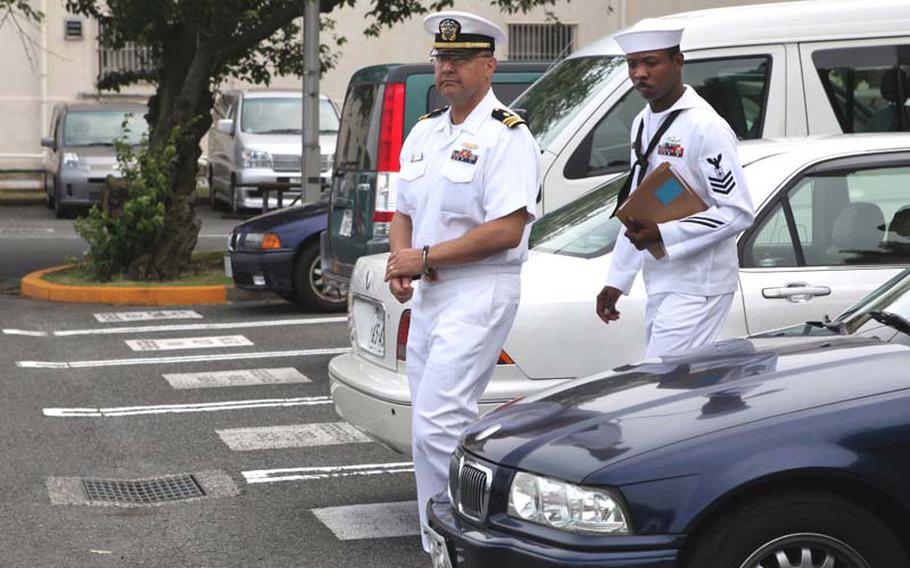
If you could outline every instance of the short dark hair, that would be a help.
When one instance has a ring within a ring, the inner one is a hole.
[[[681,53],[681,51],[679,45],[678,45],[665,49],[667,54],[668,58],[672,59],[673,58],[677,55]]]

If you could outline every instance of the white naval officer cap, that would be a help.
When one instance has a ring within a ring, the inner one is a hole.
[[[684,27],[662,19],[648,18],[638,22],[631,27],[614,35],[614,39],[619,45],[625,54],[660,50],[679,46]]]
[[[430,55],[454,55],[481,50],[495,51],[496,44],[505,45],[506,41],[506,34],[499,26],[484,18],[473,14],[457,11],[443,11],[426,16],[423,21],[424,29],[434,36],[433,50]]]

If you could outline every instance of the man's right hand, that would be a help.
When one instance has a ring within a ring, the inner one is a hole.
[[[619,289],[609,286],[605,286],[597,296],[596,303],[596,313],[604,323],[608,324],[619,319],[621,313],[615,307],[622,293]]]
[[[399,277],[394,277],[389,280],[390,289],[395,298],[401,303],[404,303],[410,300],[413,294],[414,290],[411,283],[413,278],[405,276],[401,276]]]

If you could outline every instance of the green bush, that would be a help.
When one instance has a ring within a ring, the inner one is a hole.
[[[87,216],[77,219],[75,223],[76,230],[90,245],[80,266],[99,281],[106,282],[117,276],[139,277],[143,274],[131,274],[130,266],[150,252],[157,231],[164,224],[166,205],[172,194],[170,180],[176,158],[176,128],[164,146],[154,151],[148,149],[147,141],[135,148],[122,137],[114,142],[120,171],[122,179],[108,179],[108,188],[113,194],[118,187],[125,193],[121,203],[106,210],[96,205],[92,207]],[[115,196],[111,196],[110,202],[116,201]]]

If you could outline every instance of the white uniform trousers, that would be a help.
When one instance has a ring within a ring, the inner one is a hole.
[[[662,293],[649,295],[646,308],[646,357],[651,358],[680,352],[689,349],[714,344],[730,311],[733,297],[733,293],[710,296],[705,296],[677,293]]]
[[[431,548],[422,528],[427,525],[426,508],[429,498],[446,490],[450,458],[463,431],[478,418],[477,401],[488,383],[516,314],[520,296],[520,276],[513,266],[506,273],[494,266],[479,275],[471,273],[463,277],[447,277],[441,269],[441,281],[435,282],[421,281],[414,293],[407,351],[407,372],[412,403],[412,449],[417,488],[423,547],[428,553]]]

